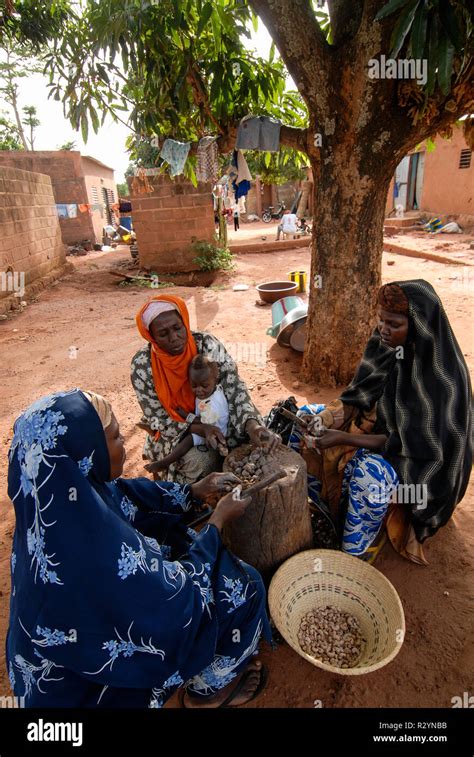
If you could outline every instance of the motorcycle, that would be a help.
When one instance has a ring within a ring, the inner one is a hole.
[[[262,214],[262,222],[268,223],[273,220],[277,220],[281,219],[283,215],[286,208],[284,203],[281,201],[277,210],[274,209],[274,206],[269,206]]]

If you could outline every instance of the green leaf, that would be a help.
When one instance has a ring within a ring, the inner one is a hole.
[[[201,14],[196,32],[196,34],[198,37],[201,35],[213,12],[213,7],[211,3],[207,2],[204,6]]]
[[[264,156],[264,163],[267,168],[270,166],[271,160],[271,153],[267,152],[266,152]]]
[[[413,58],[417,60],[422,59],[427,40],[427,34],[428,12],[425,4],[423,3],[417,10],[413,23],[411,37],[411,53]]]
[[[386,17],[407,4],[410,0],[390,0],[387,4],[380,9],[376,15],[374,19],[378,21]]]
[[[276,49],[275,44],[276,43],[272,42],[269,52],[269,62],[272,63],[273,63],[275,55]]]
[[[460,52],[463,44],[458,21],[454,9],[449,0],[440,0],[439,5],[439,15],[441,23],[455,48],[457,52]]]
[[[80,118],[80,123],[82,136],[84,143],[87,143],[88,135],[88,123],[87,116],[83,113]]]
[[[444,95],[448,94],[451,88],[451,79],[453,67],[454,47],[451,43],[447,35],[443,34],[440,40],[438,48],[439,57],[438,60],[438,82],[441,90]]]
[[[432,137],[428,137],[426,140],[426,151],[429,153],[433,152],[435,149],[435,143]]]
[[[258,29],[258,15],[253,12],[252,13],[252,24],[254,32],[257,33]]]
[[[393,30],[390,45],[390,55],[395,58],[400,51],[404,43],[406,37],[412,25],[416,10],[421,0],[409,0],[409,2],[403,13],[399,18]]]
[[[98,115],[95,109],[92,105],[89,105],[89,109],[91,117],[92,124],[94,132],[97,133],[99,129],[100,124]]]
[[[432,94],[434,90],[436,79],[436,72],[438,60],[438,28],[439,22],[437,17],[433,16],[430,20],[429,40],[428,47],[428,74],[426,87],[426,91],[428,95]]]

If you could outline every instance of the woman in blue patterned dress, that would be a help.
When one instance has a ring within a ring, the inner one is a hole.
[[[219,533],[226,521],[241,515],[250,500],[235,501],[230,493],[220,500],[209,522],[198,535],[184,524],[197,499],[213,491],[228,491],[237,483],[234,476],[216,473],[191,486],[140,478],[120,479],[125,458],[123,439],[109,403],[99,396],[74,390],[48,396],[31,405],[16,421],[9,459],[9,495],[15,505],[16,523],[11,561],[12,581],[9,631],[7,637],[7,668],[14,693],[28,707],[161,707],[178,687],[184,687],[184,705],[211,707],[248,702],[263,688],[266,671],[254,657],[261,634],[270,639],[263,584],[257,571],[231,555],[224,547]]]
[[[300,430],[294,429],[289,443],[307,459],[309,496],[317,505],[330,509],[342,526],[342,550],[357,556],[368,556],[387,514],[387,531],[393,546],[404,557],[418,564],[426,564],[422,543],[448,521],[456,505],[464,497],[472,465],[471,428],[471,388],[468,369],[441,302],[433,287],[423,280],[388,283],[379,290],[377,300],[378,324],[366,347],[362,360],[351,383],[338,399],[328,405],[305,405],[298,413],[315,417],[309,420],[313,449],[307,449]]]

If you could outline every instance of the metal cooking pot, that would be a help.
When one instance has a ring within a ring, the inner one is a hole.
[[[303,351],[306,339],[306,324],[308,309],[308,304],[293,308],[283,319],[280,324],[277,341],[280,346],[289,347],[301,352]]]

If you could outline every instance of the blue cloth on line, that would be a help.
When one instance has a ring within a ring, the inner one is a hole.
[[[15,506],[16,522],[11,561],[11,601],[6,656],[10,682],[16,697],[24,697],[25,707],[161,707],[178,686],[187,685],[195,695],[212,695],[236,676],[255,652],[262,632],[270,639],[263,584],[257,571],[232,556],[224,547],[218,530],[209,524],[198,534],[186,527],[183,518],[193,506],[190,487],[142,478],[107,481],[110,463],[103,428],[95,410],[80,390],[74,390],[45,397],[30,406],[16,421],[9,457],[8,492]]]
[[[166,139],[160,152],[160,157],[170,165],[170,176],[182,175],[190,148],[191,143],[189,142],[184,143],[171,139]]]

